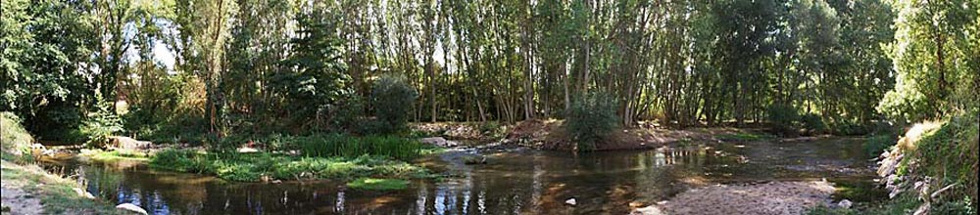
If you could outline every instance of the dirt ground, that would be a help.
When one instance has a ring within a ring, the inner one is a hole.
[[[670,200],[635,210],[630,214],[634,215],[672,215],[705,214],[747,214],[770,215],[789,215],[804,214],[808,208],[827,203],[835,189],[830,183],[822,181],[811,181],[807,182],[771,182],[759,184],[725,185],[715,185],[687,191],[679,194]]]
[[[12,185],[5,182],[2,185],[2,204],[3,210],[2,214],[20,215],[21,214],[26,215],[43,214],[43,209],[38,197]]]

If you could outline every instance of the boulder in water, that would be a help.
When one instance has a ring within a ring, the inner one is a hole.
[[[140,149],[148,149],[153,144],[148,141],[142,141],[136,140],[132,138],[123,136],[109,136],[110,142],[110,146],[114,148],[121,149],[135,150]]]
[[[139,214],[146,215],[148,214],[147,211],[140,207],[136,205],[129,203],[122,203],[124,204],[117,205],[115,208],[119,210],[122,210],[131,212]]]
[[[445,138],[439,137],[430,137],[426,138],[422,138],[418,141],[425,144],[427,144],[440,147],[454,147],[459,145],[457,142],[453,141],[446,140]]]
[[[564,204],[567,204],[573,206],[577,205],[577,202],[575,198],[570,198],[564,202],[566,203]]]

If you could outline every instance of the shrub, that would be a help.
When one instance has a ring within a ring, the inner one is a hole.
[[[4,154],[10,153],[16,155],[22,154],[22,151],[28,149],[34,141],[32,137],[21,124],[21,119],[11,112],[0,112],[0,145]]]
[[[800,122],[800,126],[805,129],[811,132],[818,133],[823,133],[826,129],[826,125],[820,116],[814,113],[809,113],[801,115],[799,120]]]
[[[866,155],[870,158],[874,158],[880,155],[881,153],[890,148],[897,142],[897,136],[892,134],[881,134],[869,138],[863,145]]]
[[[403,77],[386,75],[375,81],[372,93],[372,105],[374,109],[374,114],[378,121],[382,124],[373,128],[373,132],[383,134],[391,134],[405,131],[411,112],[411,108],[418,94],[416,90],[406,82]]]
[[[795,124],[800,118],[798,110],[791,105],[785,104],[774,104],[768,108],[768,121],[770,122],[773,132],[786,135],[787,134],[795,134]]]
[[[572,103],[565,122],[566,128],[571,138],[576,144],[578,151],[590,151],[596,149],[596,144],[604,140],[614,131],[619,127],[619,118],[615,112],[617,106],[615,100],[604,93],[592,93]]]
[[[123,131],[123,127],[121,119],[116,114],[111,112],[107,104],[101,104],[96,112],[90,113],[84,121],[79,130],[87,139],[86,144],[90,147],[105,148],[109,142],[109,137],[115,134]]]

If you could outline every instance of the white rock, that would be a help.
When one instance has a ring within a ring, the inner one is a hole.
[[[140,214],[145,215],[149,214],[142,208],[136,205],[129,203],[124,203],[119,205],[118,204],[115,208],[120,210],[124,210]]]
[[[850,201],[846,199],[844,199],[837,203],[837,205],[840,209],[841,208],[847,209],[852,207],[853,203]]]
[[[574,206],[577,205],[576,199],[574,198],[570,198],[564,202],[566,203],[566,204]]]

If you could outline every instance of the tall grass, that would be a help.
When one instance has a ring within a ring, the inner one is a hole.
[[[401,160],[410,160],[416,158],[420,155],[422,144],[414,140],[403,138],[387,136],[376,136],[354,137],[341,134],[327,134],[323,135],[315,135],[296,137],[293,140],[289,141],[292,146],[306,156],[325,157],[346,157],[350,158],[357,157],[364,155],[381,156]]]

